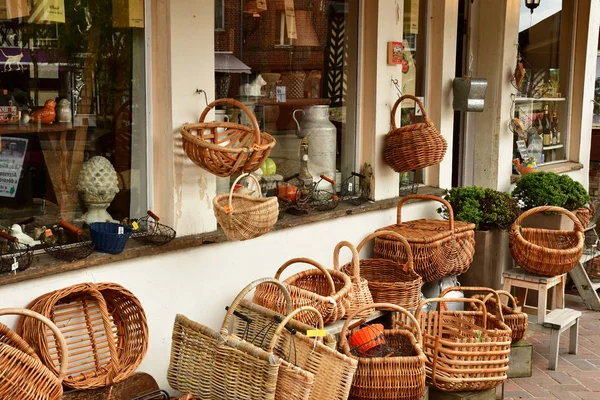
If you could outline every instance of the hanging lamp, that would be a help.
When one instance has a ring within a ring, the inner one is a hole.
[[[525,0],[525,4],[528,9],[530,9],[531,14],[533,13],[534,9],[535,9],[540,5],[540,1],[542,0]]]

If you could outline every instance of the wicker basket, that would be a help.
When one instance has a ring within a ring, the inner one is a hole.
[[[410,310],[414,310],[421,300],[421,289],[423,282],[421,276],[416,273],[413,268],[413,256],[409,244],[404,237],[392,231],[380,231],[372,234],[365,238],[357,247],[358,253],[370,241],[378,237],[385,236],[391,238],[403,245],[407,255],[407,261],[404,265],[390,259],[376,258],[360,259],[360,270],[361,276],[367,280],[374,302],[379,303],[391,303]],[[341,269],[348,273],[350,265],[348,264]]]
[[[350,278],[340,271],[328,270],[315,261],[305,258],[294,258],[283,264],[275,274],[275,279],[279,279],[282,273],[288,266],[298,263],[304,263],[312,265],[317,269],[306,270],[295,274],[283,281],[292,298],[292,308],[296,309],[305,306],[312,306],[319,310],[326,324],[332,323],[343,318],[347,308],[351,305],[352,293],[352,284]],[[257,287],[253,301],[257,304],[276,311],[281,314],[285,314],[285,300],[280,291],[270,284],[264,284]],[[298,320],[313,327],[317,321],[314,316],[304,313]]]
[[[592,221],[597,212],[596,205],[593,203],[589,203],[584,206],[574,211],[574,213],[579,220],[583,227],[583,228],[587,228],[591,222],[595,223],[595,221]]]
[[[229,193],[218,195],[213,200],[214,215],[229,240],[245,240],[254,238],[262,235],[270,231],[277,221],[279,212],[279,204],[276,197],[264,198],[257,178],[250,174],[242,174],[234,182]],[[236,183],[245,177],[250,177],[257,183],[258,193],[258,197],[233,193],[234,188]]]
[[[334,269],[338,271],[340,270],[339,261],[339,255],[342,248],[346,247],[350,249],[352,254],[352,259],[343,272],[350,276],[352,283],[352,299],[350,305],[346,310],[345,316],[347,317],[350,314],[355,314],[356,310],[361,309],[362,311],[355,317],[360,318],[367,318],[376,311],[371,307],[363,307],[373,303],[373,298],[369,288],[369,282],[362,275],[361,277],[359,255],[357,249],[350,243],[346,241],[342,241],[335,246],[334,253]]]
[[[575,215],[563,208],[550,206],[544,206],[531,209],[520,215],[513,224],[509,236],[509,245],[512,256],[519,266],[532,273],[544,276],[557,276],[567,273],[577,265],[583,253],[584,237],[583,227]],[[557,212],[567,215],[574,223],[574,231],[553,230],[536,228],[527,228],[520,225],[530,215],[542,212]]]
[[[260,130],[256,116],[243,104],[233,99],[218,99],[208,105],[202,113],[199,122],[194,124],[185,124],[181,130],[183,149],[190,159],[198,166],[218,176],[227,177],[237,173],[256,171],[269,155],[276,142],[272,136]],[[228,122],[204,122],[207,115],[211,109],[219,105],[229,105],[241,109],[250,119],[252,123],[252,128],[240,124]],[[222,128],[226,129],[221,132]]]
[[[352,352],[348,342],[350,334],[348,330],[350,322],[361,311],[348,317],[340,333],[340,350],[348,356],[358,360],[358,368],[353,380],[350,398],[358,400],[376,400],[385,399],[416,400],[421,399],[425,391],[426,377],[426,358],[421,348],[422,344],[422,337],[417,321],[408,311],[394,304],[377,303],[372,306],[378,309],[385,309],[399,312],[412,322],[412,330],[397,328],[383,330],[386,346],[400,354],[396,355],[376,357],[358,357]],[[412,332],[416,330],[416,338]]]
[[[57,343],[57,347],[60,351],[60,359],[56,361],[60,368],[52,365],[49,369],[41,362],[31,347],[18,335],[3,324],[0,324],[0,368],[2,372],[2,379],[0,379],[0,398],[4,400],[58,400],[62,398],[63,391],[62,382],[68,367],[68,355],[66,349],[67,345],[64,337],[53,322],[41,315],[30,310],[20,309],[0,309],[0,315],[20,315],[24,317],[30,317],[43,324],[54,333]]]
[[[424,282],[433,281],[449,275],[458,275],[467,271],[473,258],[475,245],[474,234],[475,224],[455,221],[451,205],[444,199],[435,196],[418,194],[406,196],[399,201],[397,208],[397,224],[380,229],[376,232],[387,231],[393,231],[406,238],[411,248],[413,256],[413,264],[415,272],[421,276]],[[408,201],[417,199],[437,201],[441,203],[448,209],[449,221],[429,219],[422,219],[403,223],[401,217],[402,206]],[[395,238],[389,236],[375,237],[374,254],[376,258],[390,259],[402,264],[407,263],[408,257],[404,245]]]
[[[477,391],[493,388],[505,381],[511,342],[511,330],[503,321],[488,313],[485,304],[480,300],[472,298],[432,298],[421,302],[414,314],[423,332],[423,349],[427,359],[426,365],[428,382],[440,390],[452,392],[459,391]],[[478,311],[456,311],[440,310],[440,305],[448,302],[476,303]],[[438,302],[438,310],[427,313],[421,313],[422,308],[433,302]],[[402,321],[396,321],[402,326]]]
[[[137,298],[121,286],[113,283],[84,283],[46,294],[41,296],[29,304],[28,308],[41,314],[52,320],[64,334],[67,340],[67,349],[71,359],[77,361],[70,364],[63,382],[65,386],[81,390],[98,388],[122,381],[134,373],[146,353],[148,342],[148,328],[145,314]],[[18,323],[19,332],[23,337],[38,353],[42,362],[49,367],[56,365],[60,353],[53,333],[43,329],[40,322],[21,318]],[[113,340],[105,340],[108,336]]]
[[[384,160],[394,171],[401,173],[424,168],[433,165],[438,164],[443,160],[447,147],[447,143],[433,124],[427,115],[423,105],[418,98],[411,95],[404,95],[396,101],[391,112],[391,130],[388,134],[384,151]],[[422,111],[424,122],[408,125],[403,127],[397,128],[395,122],[396,116],[396,112],[400,104],[407,99],[411,99],[415,101]]]
[[[512,336],[512,342],[515,343],[523,338],[528,328],[528,315],[520,310],[517,304],[517,300],[508,292],[503,290],[499,290],[495,292],[499,295],[506,295],[512,303],[512,307],[502,304],[502,314],[504,318],[504,321],[509,328],[511,328]],[[483,301],[488,309],[497,309],[497,298],[494,297],[494,294],[485,295],[479,294],[472,297]],[[454,288],[457,290],[461,290],[463,288]]]

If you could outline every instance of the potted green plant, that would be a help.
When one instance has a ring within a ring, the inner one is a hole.
[[[511,195],[518,200],[521,209],[526,210],[536,207],[545,205],[561,207],[567,209],[575,214],[585,206],[590,200],[590,196],[581,183],[577,182],[567,175],[561,175],[551,172],[540,171],[535,173],[524,175],[516,184],[515,188]],[[523,226],[551,229],[568,230],[573,229],[573,224],[567,216],[560,214],[545,214],[539,213],[531,216],[523,221]],[[582,221],[583,226],[588,224],[584,221]]]
[[[520,211],[516,200],[508,194],[488,188],[476,187],[458,187],[446,191],[444,198],[449,202],[453,209],[455,219],[459,221],[468,222],[475,224],[475,250],[473,262],[467,272],[458,277],[461,284],[469,286],[483,286],[498,289],[502,288],[502,273],[511,268],[513,263],[508,246],[508,230]],[[443,217],[448,218],[448,212],[444,207],[437,210]]]

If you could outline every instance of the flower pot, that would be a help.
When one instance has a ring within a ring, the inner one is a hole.
[[[503,283],[503,272],[512,268],[514,263],[509,250],[508,241],[508,232],[500,230],[493,230],[489,231],[475,231],[475,251],[473,261],[469,269],[463,274],[458,277],[462,286],[479,286],[488,287],[494,289],[502,289]]]

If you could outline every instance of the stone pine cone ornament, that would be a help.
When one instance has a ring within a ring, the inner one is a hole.
[[[118,183],[118,177],[116,172],[109,160],[101,156],[95,156],[84,163],[78,176],[77,189],[82,200],[87,207],[87,211],[80,219],[88,223],[97,222],[116,222],[106,210],[110,205],[115,196],[119,192]]]

